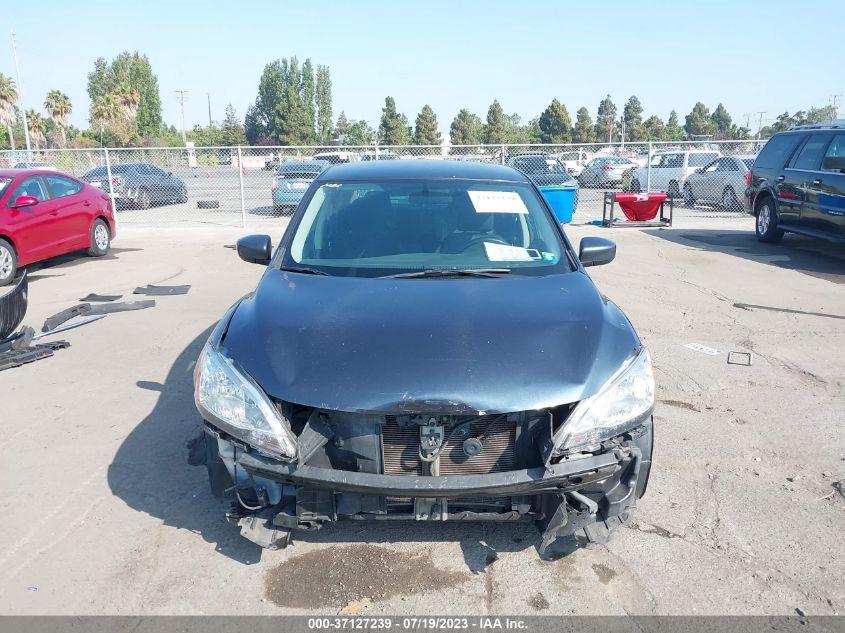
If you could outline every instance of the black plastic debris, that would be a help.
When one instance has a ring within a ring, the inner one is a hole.
[[[109,303],[98,305],[93,305],[89,303],[85,303],[77,305],[62,311],[48,318],[45,322],[42,328],[42,332],[49,332],[55,329],[62,324],[77,316],[90,315],[104,315],[119,312],[139,310],[155,306],[155,300],[140,300],[115,303]]]
[[[47,332],[36,335],[33,340],[37,340],[49,336],[85,325],[92,322],[105,318],[108,314],[90,314],[77,317],[76,319],[62,324]]]
[[[28,288],[28,283],[26,271],[17,279],[13,288],[4,294],[0,295],[0,341],[3,341],[13,333],[23,320],[27,310]]]
[[[133,294],[141,294],[151,296],[184,295],[188,293],[191,285],[160,286],[150,284],[145,287],[139,287],[134,290]]]
[[[123,295],[99,295],[95,293],[91,293],[85,297],[79,299],[80,301],[85,302],[109,302],[119,300]]]
[[[198,200],[196,204],[197,208],[202,209],[215,209],[220,207],[220,204],[219,200]]]
[[[70,343],[66,341],[56,341],[52,342],[25,347],[21,349],[11,349],[4,352],[0,352],[0,371],[17,367],[43,359],[52,356],[54,351],[69,347]]]

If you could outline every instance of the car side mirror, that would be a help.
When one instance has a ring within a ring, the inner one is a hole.
[[[12,206],[15,208],[23,208],[30,207],[38,203],[39,199],[33,196],[22,195],[17,198]]]
[[[604,265],[610,263],[615,258],[616,252],[616,244],[612,241],[604,238],[596,237],[586,237],[581,240],[579,247],[579,259],[584,267]]]
[[[268,264],[272,257],[272,242],[270,236],[266,235],[257,234],[243,237],[238,240],[236,246],[239,257],[246,262],[264,265]]]
[[[828,157],[824,157],[822,163],[822,169],[826,171],[838,171],[845,174],[845,156],[830,156]]]

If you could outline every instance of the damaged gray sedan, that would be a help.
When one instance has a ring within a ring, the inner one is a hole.
[[[237,243],[241,259],[268,267],[256,289],[229,310],[212,333],[197,363],[195,400],[205,425],[191,447],[191,464],[207,466],[213,493],[231,503],[226,517],[249,539],[268,548],[285,547],[296,530],[312,530],[341,519],[436,521],[535,521],[542,533],[539,555],[548,556],[557,540],[574,535],[585,541],[604,541],[646,490],[651,463],[654,381],[650,356],[622,311],[595,288],[584,267],[611,262],[616,245],[601,238],[583,237],[577,255],[537,188],[522,173],[506,167],[450,161],[380,161],[331,167],[311,184],[275,252],[268,236],[248,236]]]

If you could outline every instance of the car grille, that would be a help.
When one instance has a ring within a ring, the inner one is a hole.
[[[514,460],[515,424],[508,421],[506,416],[480,416],[471,422],[470,437],[482,438],[483,449],[479,455],[467,458],[462,449],[463,437],[449,439],[449,429],[445,430],[447,439],[440,455],[439,471],[441,475],[463,475],[496,473],[515,469]],[[387,416],[382,438],[383,444],[384,474],[414,476],[422,474],[422,462],[419,457],[419,427],[415,425],[407,426],[399,426],[394,416]]]

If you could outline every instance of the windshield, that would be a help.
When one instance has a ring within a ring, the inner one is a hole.
[[[5,178],[0,178],[0,194],[1,196],[3,192],[6,188],[11,182],[13,178],[3,177]]]
[[[540,275],[571,270],[562,242],[541,199],[531,186],[519,183],[460,180],[413,179],[376,182],[326,182],[314,192],[298,225],[294,230],[290,247],[285,254],[282,266],[313,268],[332,275],[374,277],[428,270],[498,269],[526,275]]]

